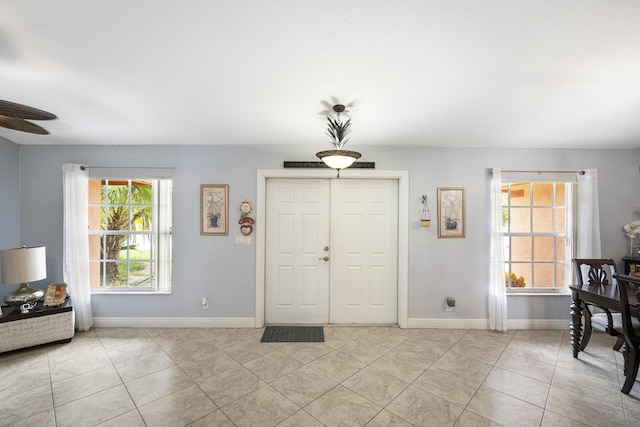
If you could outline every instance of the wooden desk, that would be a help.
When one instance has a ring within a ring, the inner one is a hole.
[[[64,305],[57,307],[44,307],[42,301],[38,302],[37,306],[27,313],[21,313],[19,308],[2,307],[2,316],[0,316],[0,353],[47,343],[63,341],[70,341],[74,335],[74,317],[73,308],[68,298]]]
[[[578,357],[580,342],[582,335],[582,314],[584,302],[590,302],[618,313],[620,309],[620,303],[619,290],[616,284],[606,286],[584,284],[586,285],[571,285],[570,288],[572,292],[571,315],[572,317],[570,325],[571,338],[574,359]],[[631,314],[636,317],[640,311],[640,304],[636,297],[636,293],[637,289],[630,289],[628,293],[629,301],[631,308]]]

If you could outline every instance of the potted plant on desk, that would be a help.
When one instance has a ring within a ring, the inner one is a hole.
[[[624,226],[623,228],[626,234],[629,239],[629,257],[638,257],[638,253],[635,252],[634,241],[635,237],[640,233],[640,220],[635,220],[630,223]]]

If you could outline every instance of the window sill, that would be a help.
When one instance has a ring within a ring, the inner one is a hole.
[[[91,295],[149,295],[170,295],[173,293],[170,291],[91,291]]]
[[[507,296],[565,296],[571,296],[571,289],[562,289],[564,290],[552,291],[546,291],[536,292],[526,291],[522,292],[512,291],[507,291]]]

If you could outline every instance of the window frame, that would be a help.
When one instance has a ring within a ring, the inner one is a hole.
[[[155,277],[153,286],[138,287],[128,286],[105,286],[104,279],[102,273],[100,286],[90,286],[91,294],[170,294],[172,289],[172,193],[173,183],[171,177],[146,177],[142,174],[126,174],[126,176],[120,176],[116,174],[107,174],[107,176],[90,176],[88,181],[101,181],[101,192],[102,190],[102,181],[127,181],[130,190],[132,181],[152,181],[152,199],[150,204],[133,203],[130,196],[126,204],[110,204],[108,200],[97,203],[88,202],[88,207],[96,207],[108,210],[110,206],[151,206],[151,227],[149,231],[143,231],[131,230],[130,217],[128,223],[128,230],[105,230],[101,228],[97,230],[88,230],[89,236],[125,235],[130,236],[148,236],[153,241],[152,248],[154,252],[147,261],[150,265],[150,277]],[[97,263],[105,265],[109,261],[104,259],[101,254],[100,259],[89,259],[90,264]],[[128,257],[117,262],[126,262],[129,270],[131,262],[140,262]]]
[[[526,287],[507,286],[506,293],[512,295],[520,295],[531,294],[535,295],[568,293],[573,276],[571,261],[575,256],[577,241],[577,180],[574,172],[567,176],[562,173],[526,172],[513,172],[503,174],[501,182],[502,187],[507,187],[506,204],[503,200],[503,209],[509,209],[508,215],[512,214],[511,210],[514,206],[511,202],[511,184],[529,184],[529,199],[526,205],[518,205],[516,209],[529,209],[529,232],[511,232],[510,221],[506,221],[504,232],[505,242],[505,255],[504,266],[505,274],[509,274],[513,264],[529,264],[531,268],[531,285]],[[531,237],[531,261],[514,261],[510,243],[512,237]],[[538,208],[551,208],[553,213],[551,221],[553,225],[551,232],[535,232],[533,220],[534,210]],[[553,249],[554,255],[552,260],[536,260],[534,249],[535,237],[552,237],[554,241]],[[535,283],[535,264],[553,264],[553,287],[532,287]],[[547,183],[554,184],[552,205],[536,205],[534,201],[533,186],[540,183]],[[559,233],[556,229],[558,208],[564,207],[565,233]],[[563,237],[565,250],[562,263],[557,259],[558,237]],[[564,205],[559,205],[557,198],[557,184],[565,184],[565,190]],[[559,263],[563,264],[564,283],[559,284],[557,280],[558,268]]]

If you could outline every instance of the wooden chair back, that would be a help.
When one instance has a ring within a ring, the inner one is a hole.
[[[601,285],[606,286],[614,283],[617,272],[616,262],[612,259],[608,258],[601,258],[599,259],[572,259],[574,270],[576,276],[577,284],[584,284]]]

